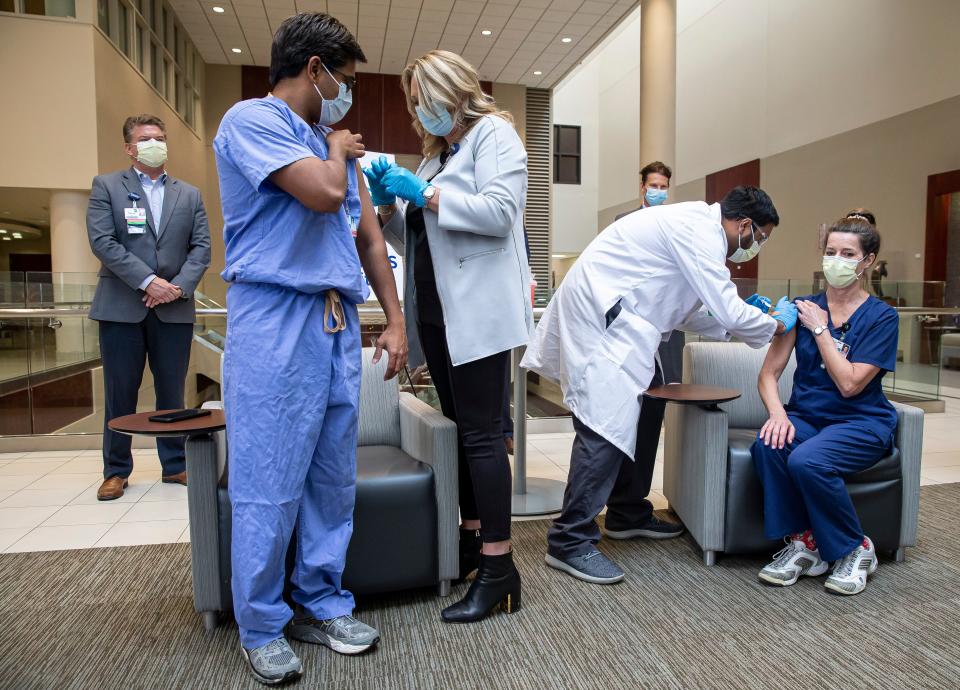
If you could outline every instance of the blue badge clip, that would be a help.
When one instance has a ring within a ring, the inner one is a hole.
[[[134,202],[138,201],[142,198],[137,194],[133,192],[129,192],[131,193],[128,193],[128,199]]]

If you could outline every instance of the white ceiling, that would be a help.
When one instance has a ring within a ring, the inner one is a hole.
[[[483,0],[169,0],[172,7],[206,63],[269,66],[272,34],[283,20],[299,11],[326,11],[339,19],[355,34],[369,61],[360,71],[398,74],[406,64],[425,52],[439,48],[456,52],[478,67],[483,80],[551,88],[593,48],[614,26],[638,4],[639,0],[505,0],[490,2]],[[224,7],[225,13],[214,13],[213,6]],[[572,38],[572,43],[561,43],[562,37]],[[481,34],[484,29],[494,32],[488,37]]]

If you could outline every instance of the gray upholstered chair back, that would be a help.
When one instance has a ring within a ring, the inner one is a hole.
[[[372,360],[375,350],[371,348],[363,348],[363,365],[360,398],[358,446],[378,445],[401,446],[400,428],[399,388],[397,379],[383,380],[389,357],[385,351],[379,363],[373,364]]]
[[[767,413],[758,393],[757,381],[768,347],[755,350],[742,343],[693,342],[686,345],[684,350],[683,383],[719,386],[739,390],[742,394],[741,398],[721,406],[729,415],[729,428],[759,429],[767,419]],[[780,379],[780,393],[782,401],[787,402],[791,393],[796,363],[792,354],[791,358]]]

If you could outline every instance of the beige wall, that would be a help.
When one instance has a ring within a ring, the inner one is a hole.
[[[515,127],[522,140],[526,142],[526,87],[521,85],[494,83],[492,89],[492,94],[500,108],[508,111],[513,115]]]
[[[960,3],[955,0],[806,0],[802,2],[778,0],[689,0],[678,2],[677,73],[677,174],[680,183],[756,158],[763,158],[960,95],[960,41],[956,40],[960,19]]]
[[[73,21],[62,21],[18,15],[1,15],[0,21],[0,93],[4,95],[0,115],[0,187],[35,188],[89,189],[91,179],[97,174],[97,138],[91,134],[96,131],[97,105],[94,94],[93,27]]]
[[[221,120],[226,111],[241,99],[241,71],[239,67],[220,65],[206,65],[203,128],[206,163],[206,191],[204,195],[204,201],[208,216],[211,235],[211,265],[201,285],[201,291],[223,305],[226,304],[226,284],[219,275],[225,265],[224,258],[223,221],[218,178],[213,149],[213,142]]]
[[[819,249],[817,245],[819,224],[832,221],[853,207],[862,206],[875,211],[883,240],[882,255],[888,262],[889,280],[923,280],[927,179],[928,175],[960,168],[960,100],[959,96],[951,99],[761,160],[761,184],[774,200],[781,217],[781,225],[771,245],[764,250],[760,264],[760,278],[811,278],[818,265]]]

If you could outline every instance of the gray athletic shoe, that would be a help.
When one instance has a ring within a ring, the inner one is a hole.
[[[562,560],[553,556],[548,553],[545,559],[546,565],[565,572],[581,580],[596,584],[611,584],[619,582],[624,579],[624,572],[614,563],[600,552],[596,550],[591,552]]]
[[[302,665],[285,638],[280,638],[258,648],[250,650],[241,647],[242,653],[255,679],[259,682],[266,685],[277,685],[296,680],[302,675]]]
[[[290,622],[287,632],[292,638],[308,643],[324,645],[341,654],[350,655],[360,654],[374,647],[380,641],[380,634],[376,629],[359,621],[351,616],[341,616],[333,619],[321,620],[306,616],[296,617]]]
[[[772,562],[766,565],[758,574],[760,580],[769,584],[786,587],[795,584],[801,576],[818,577],[826,573],[830,564],[822,560],[818,550],[809,550],[803,540],[792,540],[787,536],[787,546],[775,554]]]

